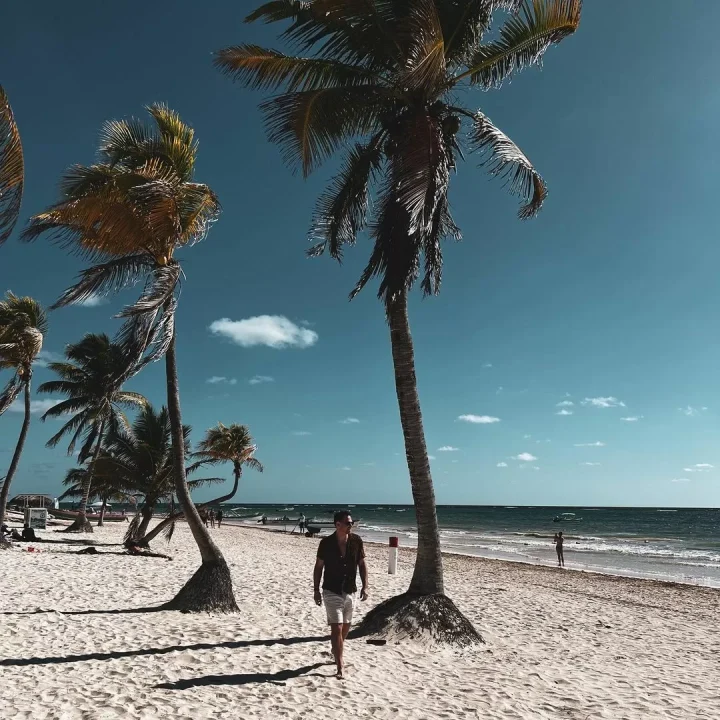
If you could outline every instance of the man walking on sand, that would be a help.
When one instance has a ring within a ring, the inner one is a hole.
[[[347,509],[334,513],[335,533],[320,540],[314,572],[314,601],[319,606],[324,602],[331,631],[332,652],[337,666],[337,678],[342,679],[344,667],[343,657],[344,643],[351,626],[355,600],[357,571],[359,568],[362,585],[360,598],[363,602],[368,596],[368,576],[363,543],[360,537],[351,533],[353,522],[351,514]],[[322,578],[322,594],[320,588]]]
[[[564,567],[564,552],[563,548],[564,540],[562,531],[555,534],[553,541],[556,547],[556,551],[558,559],[558,567]]]

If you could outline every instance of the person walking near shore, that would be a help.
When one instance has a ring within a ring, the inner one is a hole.
[[[221,525],[223,517],[223,513],[222,509],[218,509],[216,516],[218,529]]]
[[[564,555],[563,546],[564,540],[562,531],[555,534],[553,541],[556,547],[556,551],[558,559],[558,567],[564,567]]]
[[[332,652],[337,668],[336,678],[343,679],[344,664],[343,657],[344,643],[351,626],[357,588],[356,583],[357,571],[359,570],[362,583],[360,598],[363,602],[368,596],[368,573],[362,539],[358,536],[351,533],[353,522],[350,512],[345,509],[334,514],[335,533],[322,539],[319,544],[313,577],[314,583],[314,601],[319,606],[324,602],[331,631]],[[322,594],[320,587],[322,578]]]

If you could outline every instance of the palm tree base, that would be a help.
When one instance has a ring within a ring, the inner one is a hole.
[[[72,524],[63,530],[62,532],[75,533],[82,533],[80,532],[92,533],[94,532],[91,523],[85,518],[79,517],[74,520]]]
[[[484,643],[483,639],[470,622],[458,609],[452,600],[443,594],[420,595],[408,592],[391,598],[372,609],[349,635],[350,638],[374,636],[395,642],[406,640],[419,640],[438,645],[465,647]]]
[[[225,560],[210,563],[203,562],[201,566],[173,599],[162,606],[162,610],[175,610],[183,612],[200,612],[233,613],[239,610],[234,596],[230,571]]]

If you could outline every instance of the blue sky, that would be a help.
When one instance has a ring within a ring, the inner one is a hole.
[[[419,385],[438,503],[720,506],[720,451],[718,445],[720,342],[716,195],[720,166],[712,160],[720,111],[718,24],[720,3],[696,3],[694,14],[669,1],[633,2],[586,2],[580,32],[547,54],[544,68],[526,71],[497,93],[467,92],[466,103],[482,109],[522,147],[548,182],[550,194],[540,217],[524,224],[516,219],[517,202],[469,160],[453,179],[452,203],[465,240],[446,248],[442,295],[410,303]],[[116,5],[82,0],[61,8],[55,2],[13,3],[0,11],[3,26],[11,28],[0,47],[0,78],[11,99],[23,138],[28,172],[22,219],[54,202],[59,175],[72,163],[91,163],[100,127],[106,119],[142,114],[143,105],[164,100],[196,128],[200,143],[197,178],[215,187],[225,211],[205,242],[182,253],[187,278],[177,318],[183,418],[199,433],[219,421],[249,424],[267,472],[247,471],[237,500],[252,502],[408,502],[410,498],[383,311],[371,288],[350,304],[346,298],[371,249],[366,238],[347,254],[344,266],[303,256],[313,203],[332,170],[331,164],[305,182],[282,165],[278,150],[266,142],[257,105],[260,95],[235,86],[211,67],[211,51],[242,41],[276,45],[272,29],[241,24],[254,3],[221,1],[201,6],[187,0],[145,3],[134,8],[131,31]],[[83,266],[42,239],[29,247],[12,238],[0,251],[0,286],[51,304]],[[35,415],[15,490],[57,492],[70,459],[43,446],[57,422],[41,423]],[[56,355],[85,332],[116,331],[113,314],[136,289],[108,303],[53,312],[45,350]],[[131,388],[162,404],[164,369],[159,363],[132,381]],[[8,465],[22,417],[17,412],[0,417],[0,467]],[[36,384],[50,378],[47,369],[37,368]],[[467,415],[498,422],[467,422]]]

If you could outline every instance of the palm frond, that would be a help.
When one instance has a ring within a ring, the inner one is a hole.
[[[144,407],[148,406],[148,401],[142,394],[128,391],[122,391],[115,393],[114,402],[121,404],[125,404],[134,407]]]
[[[165,154],[172,164],[173,169],[180,180],[187,182],[191,181],[193,176],[198,144],[194,137],[194,130],[182,120],[179,114],[162,103],[154,103],[147,108],[159,132]]]
[[[499,39],[478,48],[468,62],[468,69],[453,79],[453,84],[468,76],[473,84],[479,84],[484,88],[499,87],[508,76],[516,71],[540,62],[544,54],[552,44],[557,44],[577,30],[581,18],[582,0],[524,0],[521,11],[507,19],[500,31]]]
[[[23,381],[16,372],[0,393],[0,415],[2,415],[14,402],[20,393],[23,387]]]
[[[527,202],[519,210],[519,218],[524,219],[532,217],[538,213],[547,195],[547,188],[542,178],[519,147],[481,112],[476,112],[474,120],[474,125],[470,138],[475,150],[486,154],[487,158],[482,164],[490,173],[504,178],[511,193],[520,197]]]
[[[76,304],[95,296],[102,296],[116,292],[129,285],[137,282],[139,275],[154,266],[154,259],[148,254],[134,254],[121,257],[87,269],[80,273],[80,281],[65,291],[50,309],[55,309],[69,305]]]
[[[305,177],[336,150],[347,139],[379,130],[383,104],[389,100],[388,92],[377,86],[337,87],[283,94],[262,103],[261,109],[265,115],[269,140],[279,145],[285,162],[292,167],[299,165]]]
[[[316,256],[328,249],[331,257],[340,260],[342,256],[342,245],[353,245],[358,234],[364,229],[370,202],[369,186],[374,174],[380,170],[382,162],[382,146],[383,134],[379,133],[366,145],[357,144],[348,153],[341,171],[331,182],[328,188],[317,201],[309,237],[314,244],[308,252],[311,256]]]
[[[399,82],[403,87],[421,92],[427,96],[433,97],[446,79],[445,42],[435,0],[417,0],[411,4],[405,26],[409,41],[405,64]]]
[[[21,141],[17,125],[5,91],[0,84],[0,245],[8,239],[12,232],[18,218],[22,199],[24,183],[24,161]]]
[[[52,436],[46,443],[46,447],[51,448],[55,447],[63,437],[71,432],[75,432],[70,444],[72,448],[69,452],[70,455],[74,450],[74,446],[80,434],[85,431],[87,425],[91,420],[90,412],[86,410],[79,413],[74,416],[61,427],[59,431]]]
[[[243,464],[259,472],[264,472],[264,467],[260,461],[253,457],[247,457],[243,462]]]
[[[165,304],[175,291],[180,275],[181,269],[179,263],[173,260],[166,265],[153,268],[151,277],[147,281],[145,290],[139,299],[132,305],[123,309],[117,317],[129,317],[159,310]]]
[[[378,76],[361,67],[349,65],[338,61],[322,58],[301,58],[287,55],[277,51],[250,44],[245,44],[226,48],[215,53],[214,65],[224,74],[252,89],[276,90],[284,86],[285,92],[313,90],[323,88],[369,84],[378,80]]]
[[[180,219],[181,233],[178,239],[178,245],[191,245],[204,239],[213,223],[218,219],[222,209],[218,197],[207,184],[195,183],[184,183],[179,189],[177,201],[180,212]]]

